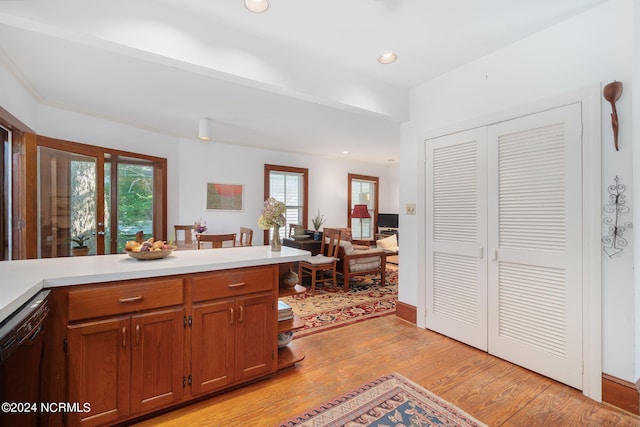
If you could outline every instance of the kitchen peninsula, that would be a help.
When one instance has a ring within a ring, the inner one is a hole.
[[[4,319],[41,289],[51,289],[49,298],[50,314],[46,326],[43,400],[90,404],[90,412],[42,414],[46,425],[108,425],[123,422],[218,392],[273,373],[292,362],[291,356],[277,349],[277,304],[280,276],[295,262],[309,258],[309,252],[286,247],[280,252],[271,252],[269,245],[209,250],[176,251],[164,259],[143,261],[132,259],[127,254],[0,262],[0,274],[5,285],[0,288],[0,320]]]

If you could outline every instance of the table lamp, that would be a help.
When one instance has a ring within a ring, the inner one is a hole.
[[[362,239],[363,238],[362,233],[362,220],[367,218],[371,218],[370,214],[369,213],[368,206],[364,204],[355,204],[354,207],[351,217],[354,218],[360,219],[360,239]]]

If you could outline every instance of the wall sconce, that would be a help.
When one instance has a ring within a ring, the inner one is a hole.
[[[199,131],[198,135],[199,139],[205,141],[209,141],[211,138],[211,120],[206,118],[202,118],[199,122]]]

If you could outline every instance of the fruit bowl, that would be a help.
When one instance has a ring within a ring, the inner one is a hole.
[[[169,255],[178,247],[173,246],[169,249],[164,249],[145,251],[136,252],[132,251],[125,251],[131,257],[140,260],[151,260],[164,258]]]

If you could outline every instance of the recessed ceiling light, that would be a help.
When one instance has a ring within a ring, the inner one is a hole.
[[[346,155],[349,154],[349,151],[346,150],[341,153]]]
[[[392,52],[387,52],[389,53],[385,53],[378,58],[378,62],[382,64],[390,64],[396,61],[397,60],[397,56],[396,54]]]
[[[256,13],[262,13],[266,11],[269,7],[269,5],[268,0],[245,0],[245,7],[250,11]]]

